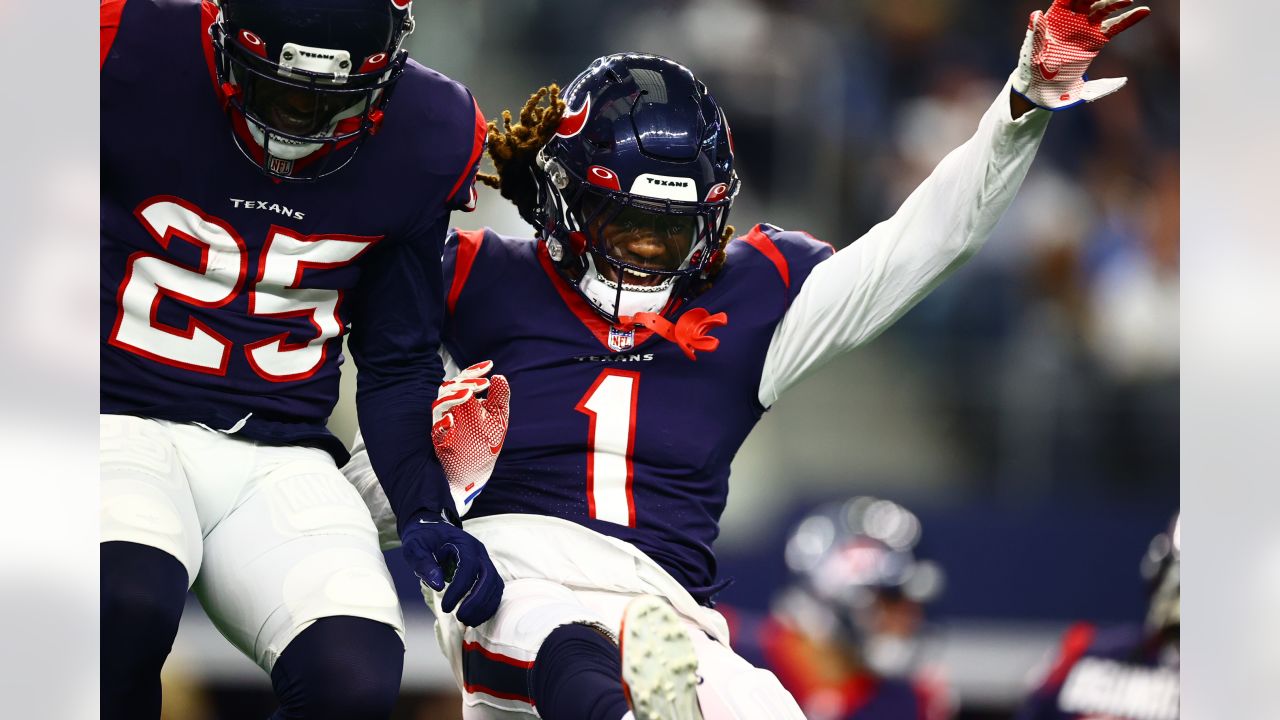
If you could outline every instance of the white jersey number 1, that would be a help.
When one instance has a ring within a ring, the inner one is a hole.
[[[634,451],[637,401],[640,373],[606,368],[601,373],[576,406],[576,410],[589,417],[587,472],[587,496],[589,513],[591,518],[635,528],[635,508],[632,490],[634,470],[632,456]]]

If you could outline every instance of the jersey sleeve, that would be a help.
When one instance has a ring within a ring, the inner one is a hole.
[[[391,507],[401,524],[422,510],[435,514],[443,512],[456,520],[448,485],[430,440],[431,409],[444,373],[439,351],[444,299],[440,254],[449,214],[445,212],[426,229],[377,249],[363,272],[354,306],[350,348],[358,367],[356,405],[360,428],[371,465],[383,487]]]
[[[444,375],[440,353],[447,295],[441,259],[451,212],[464,194],[470,200],[475,173],[483,147],[482,116],[472,94],[462,85],[424,69],[427,91],[399,99],[413,102],[399,108],[407,113],[420,113],[439,125],[434,134],[419,145],[421,167],[431,183],[440,182],[432,197],[424,197],[414,220],[374,251],[363,271],[355,302],[350,347],[358,368],[356,402],[358,421],[369,462],[401,527],[422,511],[460,523],[448,484],[431,442],[431,409]]]
[[[448,205],[450,209],[471,212],[476,208],[478,194],[474,185],[485,143],[487,132],[487,123],[477,101],[472,96],[471,101],[474,108],[474,129],[471,141],[469,158],[466,167],[455,182],[448,195]]]
[[[837,354],[870,341],[910,309],[983,245],[1024,180],[1052,113],[1036,108],[1016,120],[1011,117],[1008,83],[980,121],[976,134],[942,160],[930,176],[907,198],[895,214],[815,268],[805,280],[776,329],[767,352],[758,393],[759,403],[769,408],[785,390]]]

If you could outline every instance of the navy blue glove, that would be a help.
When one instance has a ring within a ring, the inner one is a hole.
[[[449,523],[442,516],[420,511],[406,522],[401,532],[402,545],[405,556],[418,578],[434,591],[445,590],[439,609],[448,614],[458,607],[456,618],[466,626],[476,626],[490,618],[497,611],[505,586],[482,543],[461,529]]]

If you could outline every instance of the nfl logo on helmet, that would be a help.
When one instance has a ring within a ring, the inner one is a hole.
[[[609,347],[616,352],[620,352],[628,350],[632,348],[634,343],[634,329],[628,329],[624,330],[616,327],[611,327],[609,332],[608,343]]]

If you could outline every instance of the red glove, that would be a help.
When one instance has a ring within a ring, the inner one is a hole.
[[[1126,83],[1127,77],[1084,81],[1084,74],[1092,60],[1111,39],[1150,14],[1150,8],[1138,7],[1108,20],[1109,15],[1132,5],[1134,0],[1055,0],[1047,12],[1035,11],[1030,15],[1029,28],[1020,54],[1019,65],[1013,79],[1013,90],[1041,108],[1059,110],[1084,102],[1090,102],[1116,91]]]
[[[492,361],[485,361],[471,366],[441,385],[437,399],[433,404],[433,422],[432,439],[435,450],[447,477],[458,515],[463,517],[490,477],[505,439],[508,424],[510,391],[506,378],[497,374],[490,379],[484,377],[493,367]],[[487,397],[478,396],[487,390]]]

